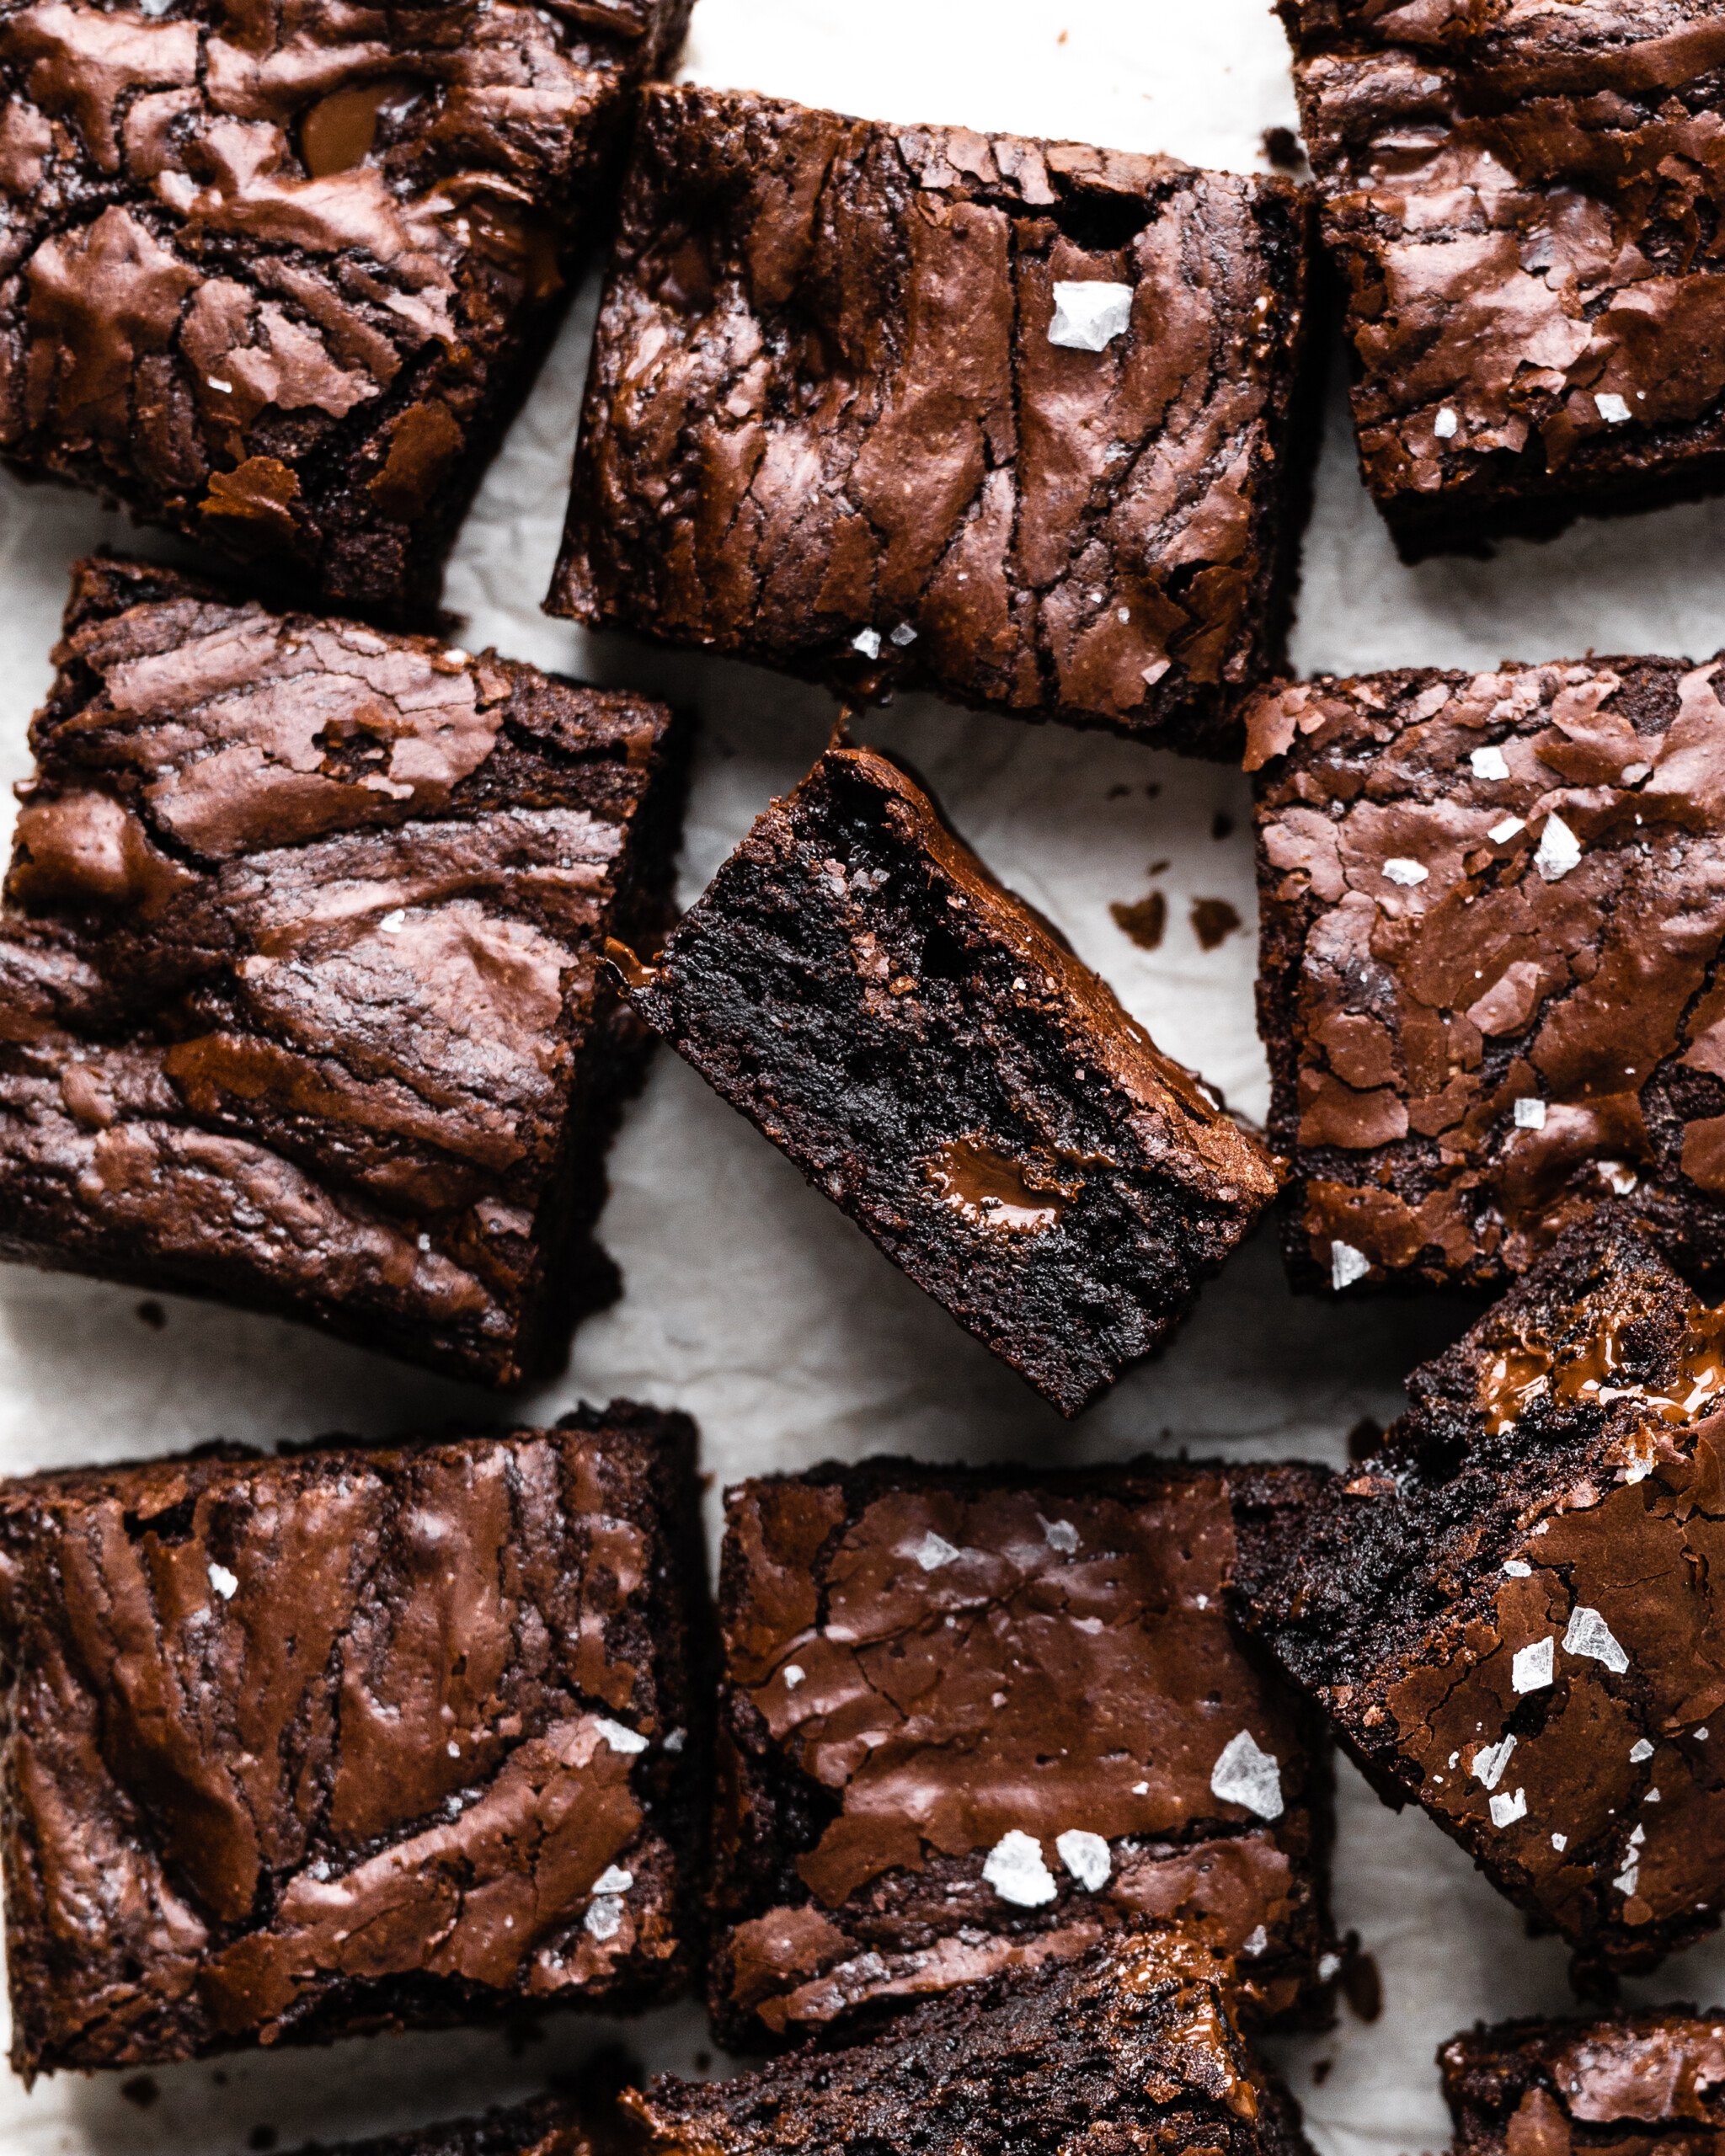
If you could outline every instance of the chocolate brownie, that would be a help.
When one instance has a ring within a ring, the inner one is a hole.
[[[774,664],[864,697],[922,686],[975,707],[1102,727],[1178,749],[1237,755],[1234,692],[1274,671],[1290,622],[1314,427],[1302,424],[1308,198],[1287,181],[1200,172],[1171,160],[943,128],[884,126],[754,96],[680,87],[647,95],[588,388],[564,547],[548,604],[553,611]]]
[[[573,2105],[558,2098],[549,2097],[467,2119],[341,2146],[334,2149],[307,2148],[300,2156],[595,2156],[595,2150],[608,2146],[606,2140],[593,2134]]]
[[[1509,531],[1549,532],[1578,510],[1633,507],[1725,482],[1725,281],[1714,237],[1725,200],[1717,140],[1725,87],[1725,21],[1716,0],[1471,0],[1468,5],[1385,6],[1381,0],[1279,0],[1295,51],[1303,132],[1322,200],[1322,229],[1346,291],[1357,430],[1364,477],[1409,557]]]
[[[1656,2013],[1615,2015],[1595,2021],[1521,2021],[1477,2029],[1445,2044],[1439,2055],[1446,2098],[1455,2123],[1455,2156],[1713,2156],[1725,2127],[1725,2020],[1697,2017],[1692,2008],[1674,2007]]]
[[[1058,1963],[922,2005],[872,2043],[835,2052],[812,2045],[734,2080],[699,2084],[665,2077],[623,2096],[649,2150],[672,2156],[698,2148],[706,2156],[825,2156],[842,2149],[873,2156],[1066,2156],[1066,2151],[1205,2150],[1220,2156],[1308,2156],[1296,2105],[1243,2046],[1232,2015],[1229,1970],[1180,1931],[1133,1934],[1073,1963]]]
[[[1218,1467],[1156,1463],[1072,1471],[964,1471],[880,1460],[747,1482],[729,1491],[719,1595],[724,1649],[711,2004],[720,2038],[734,2047],[810,2032],[923,1995],[1082,1954],[1110,1931],[1151,1920],[1178,1922],[1239,1963],[1242,1991],[1255,2018],[1288,2013],[1311,1991],[1327,1945],[1327,1760],[1314,1716],[1240,1650],[1223,1608],[1235,1549],[1227,1482]],[[1298,1488],[1306,1470],[1270,1469],[1265,1486]]]
[[[1257,820],[1263,927],[1259,1017],[1273,1069],[1272,1139],[1295,1166],[1287,1249],[1297,1283],[1501,1285],[1599,1201],[1629,1193],[1699,1264],[1725,1262],[1725,733],[1722,662],[1604,659],[1467,675],[1420,670],[1268,691],[1249,712],[1250,764],[1263,770]]]
[[[1046,923],[991,878],[908,771],[878,751],[835,746],[790,796],[772,805],[670,937],[660,965],[639,969],[619,949],[635,1009],[926,1290],[1066,1414],[1076,1414],[1166,1338],[1275,1193],[1278,1166],[1190,1073],[1165,1056]]]
[[[1644,1968],[1718,1924],[1725,1889],[1725,1311],[1700,1301],[1631,1216],[1601,1215],[1569,1232],[1455,1348],[1413,1375],[1410,1409],[1373,1456],[1341,1476],[1240,1497],[1235,1588],[1243,1613],[1290,1676],[1311,1695],[1387,1801],[1417,1801],[1511,1900],[1572,1944],[1582,1979]]]
[[[676,1993],[692,1966],[705,1785],[705,1601],[692,1422],[620,1402],[538,1432],[397,1449],[322,1447],[269,1459],[221,1448],[185,1459],[48,1475],[0,1486],[0,1663],[4,1675],[3,1853],[13,2066],[21,2073],[176,2061],[246,2043],[314,2041],[558,2002],[636,2008]]]
[[[0,934],[0,1255],[281,1311],[476,1380],[510,1384],[550,1365],[575,1310],[604,1299],[614,1278],[589,1235],[603,1191],[604,1146],[645,1043],[601,960],[603,938],[662,926],[681,803],[681,755],[669,712],[633,696],[585,690],[511,662],[303,615],[279,616],[168,573],[97,559],[76,569],[56,687],[32,727],[37,776],[24,790]]]
[[[25,476],[54,474],[122,499],[136,514],[236,552],[330,601],[395,613],[434,601],[456,526],[555,323],[555,303],[618,162],[635,86],[676,57],[691,0],[584,0],[552,10],[508,0],[344,9],[323,0],[145,0],[135,8],[78,0],[0,0],[0,455]]]

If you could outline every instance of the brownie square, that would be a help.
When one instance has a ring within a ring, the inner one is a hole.
[[[1501,1285],[1600,1201],[1628,1193],[1698,1264],[1725,1262],[1725,985],[1715,979],[1725,919],[1725,714],[1717,693],[1721,666],[1660,659],[1599,659],[1469,675],[1418,670],[1267,691],[1249,712],[1250,765],[1262,770],[1258,816],[1262,927],[1259,1021],[1272,1066],[1271,1139],[1295,1165],[1286,1246],[1296,1283]]]
[[[510,661],[298,614],[275,615],[169,573],[98,559],[77,568],[54,691],[32,727],[37,776],[25,789],[0,931],[0,1255],[303,1317],[369,1344],[489,1384],[516,1383],[557,1359],[574,1312],[606,1299],[615,1278],[589,1235],[604,1192],[603,1150],[646,1041],[602,964],[603,938],[663,925],[680,809],[681,757],[670,713],[635,696],[586,690]]]
[[[867,2150],[870,2156],[1065,2156],[1065,2151],[1207,2150],[1221,2156],[1307,2156],[1297,2105],[1243,2046],[1232,2015],[1230,1972],[1183,1933],[1133,1934],[1075,1963],[1060,1963],[922,2005],[874,2041],[836,2053],[812,2045],[733,2080],[700,2084],[664,2077],[623,2096],[648,2150],[722,2156]]]
[[[1306,196],[1286,181],[1200,172],[1169,159],[943,128],[885,126],[751,95],[680,87],[647,95],[589,382],[563,552],[547,604],[553,612],[766,663],[864,697],[922,686],[970,706],[1113,729],[1178,750],[1237,755],[1236,691],[1275,670],[1290,616],[1314,429],[1301,423],[1310,217]]]
[[[537,1432],[397,1449],[324,1447],[268,1459],[223,1448],[180,1460],[49,1475],[0,1486],[0,1665],[6,1689],[0,1771],[13,2067],[21,2073],[178,2061],[244,2044],[314,2041],[568,2002],[625,2011],[675,1995],[691,1968],[705,1794],[704,1575],[691,1422],[621,1402]]]
[[[1452,1349],[1409,1380],[1410,1408],[1376,1455],[1350,1472],[1236,1504],[1236,1589],[1243,1614],[1392,1805],[1414,1799],[1514,1903],[1570,1942],[1583,1980],[1644,1969],[1717,1925],[1725,1897],[1725,1652],[1722,1647],[1722,1468],[1725,1456],[1725,1309],[1703,1305],[1631,1218],[1604,1214],[1572,1231]]]
[[[87,0],[10,0],[0,11],[0,455],[24,476],[55,475],[120,499],[138,515],[234,552],[327,600],[394,614],[432,605],[455,530],[555,323],[557,296],[585,245],[619,158],[635,88],[680,48],[691,0],[587,0],[553,10],[502,0],[346,10],[321,0],[141,0],[136,9]]]
[[[1455,2156],[1580,2156],[1593,2149],[1622,2156],[1631,2148],[1664,2156],[1711,2156],[1725,2120],[1725,2023],[1680,2006],[1651,2013],[1619,2013],[1591,2021],[1519,2021],[1477,2029],[1445,2044],[1439,2055],[1445,2095],[1455,2121]]]
[[[1217,1270],[1275,1193],[1278,1166],[1193,1075],[1166,1056],[1044,921],[990,876],[908,771],[874,750],[832,748],[790,796],[772,804],[669,938],[660,963],[641,969],[619,948],[635,1009],[725,1098],[751,1119],[915,1281],[1067,1415],[1076,1414],[1170,1337],[1205,1278]]]
[[[1725,24],[1715,0],[1595,0],[1589,5],[1390,6],[1379,0],[1279,0],[1292,43],[1306,143],[1320,184],[1322,231],[1345,289],[1355,420],[1364,477],[1408,558],[1514,531],[1543,535],[1579,510],[1623,509],[1716,487],[1725,478],[1725,280],[1714,238],[1725,198],[1716,139],[1725,88]]]
[[[729,1492],[719,1598],[724,1653],[710,2002],[720,2040],[737,2048],[825,2031],[907,2001],[1080,1956],[1120,1928],[1176,1922],[1238,1965],[1242,1996],[1255,2019],[1285,2015],[1307,2000],[1327,1945],[1328,1764],[1316,1716],[1240,1646],[1224,1609],[1235,1550],[1227,1475],[1217,1465],[1155,1463],[1069,1471],[940,1470],[883,1460],[744,1483]],[[1255,1487],[1297,1492],[1307,1470],[1252,1470]]]

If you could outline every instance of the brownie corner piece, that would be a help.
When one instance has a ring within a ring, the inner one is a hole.
[[[1194,1075],[1167,1057],[1042,918],[989,875],[907,770],[877,750],[833,747],[790,796],[772,804],[671,935],[656,966],[630,969],[633,1006],[723,1097],[754,1122],[919,1285],[1062,1411],[1075,1415],[1168,1338],[1194,1298],[1275,1195],[1279,1167]]]
[[[56,476],[120,499],[136,515],[248,560],[286,585],[334,604],[398,616],[432,607],[457,522],[554,327],[558,298],[622,152],[636,86],[676,57],[690,0],[602,0],[555,11],[499,0],[378,13],[247,12],[216,0],[175,0],[116,11],[93,0],[29,0],[0,14],[0,456],[26,476]]]
[[[218,1448],[188,1458],[56,1473],[0,1485],[0,1662],[5,1685],[0,1826],[15,2068],[22,2073],[173,2063],[232,2048],[470,2020],[563,2002],[625,2011],[676,1994],[697,1950],[708,1733],[697,1491],[687,1418],[613,1406],[550,1430],[399,1448],[326,1444],[270,1458]]]
[[[628,695],[585,689],[511,661],[312,616],[274,613],[168,570],[97,558],[77,568],[54,688],[31,728],[36,766],[19,814],[0,932],[0,1254],[295,1316],[482,1383],[514,1384],[553,1364],[575,1315],[604,1299],[615,1278],[590,1235],[604,1191],[604,1150],[647,1042],[601,958],[606,937],[662,931],[681,814],[683,731],[665,708]]]
[[[1286,1247],[1299,1285],[1500,1288],[1593,1208],[1627,1195],[1698,1267],[1725,1262],[1725,990],[1716,978],[1725,917],[1717,888],[1725,804],[1720,661],[1597,657],[1468,673],[1419,670],[1305,682],[1265,691],[1250,707],[1262,921],[1258,1019],[1273,1071],[1270,1139],[1294,1167]]]
[[[1199,1462],[1071,1470],[935,1469],[888,1459],[746,1481],[729,1491],[718,1596],[724,1652],[709,2002],[720,2041],[744,2051],[870,2026],[904,2004],[1079,1957],[1104,1937],[1150,1921],[1177,1922],[1216,1953],[1236,1960],[1243,2008],[1256,2022],[1308,2016],[1321,2000],[1322,1956],[1332,1942],[1327,1911],[1328,1759],[1316,1716],[1241,1646],[1225,1609],[1234,1555],[1230,1471]],[[1310,1470],[1267,1467],[1249,1476],[1258,1502],[1310,1478]]]
[[[1345,286],[1355,424],[1364,476],[1408,558],[1516,532],[1545,536],[1579,512],[1630,509],[1717,489],[1725,481],[1725,280],[1708,239],[1725,194],[1710,145],[1717,126],[1725,38],[1713,0],[1607,0],[1586,8],[1487,7],[1433,12],[1348,0],[1281,0],[1293,46],[1304,136],[1318,184],[1323,235]]]
[[[870,123],[749,94],[678,86],[647,94],[587,391],[563,550],[547,603],[553,611],[773,664],[865,698],[921,686],[974,707],[1099,727],[1188,752],[1238,755],[1237,694],[1277,668],[1291,615],[1316,426],[1307,407],[1309,199],[1288,181],[1200,171],[1167,159],[962,131]]]
[[[1632,2141],[1636,2147],[1678,2155],[1710,2143],[1725,2125],[1725,2020],[1681,2004],[1649,2011],[1618,2011],[1592,2020],[1526,2020],[1476,2028],[1446,2042],[1439,2053],[1445,2095],[1454,2121],[1455,2156],[1574,2156]]]
[[[1179,1930],[1156,1929],[1124,1935],[1076,1962],[1058,1963],[919,2006],[871,2041],[836,2052],[813,2044],[731,2080],[696,2084],[662,2076],[623,2099],[648,2148],[667,2156],[697,2146],[718,2156],[766,2156],[769,2151],[868,2147],[879,2156],[958,2156],[982,2147],[1047,2156],[1081,2145],[1104,2148],[1188,2147],[1215,2149],[1220,2156],[1306,2156],[1297,2105],[1243,2043],[1234,2017],[1230,1969]]]
[[[1416,1801],[1514,1903],[1570,1945],[1578,1979],[1593,1986],[1644,1969],[1717,1927],[1725,1901],[1725,1676],[1712,1644],[1719,1624],[1716,1567],[1725,1396],[1725,1310],[1706,1305],[1660,1254],[1642,1221],[1605,1212],[1573,1229],[1460,1342],[1409,1380],[1410,1407],[1371,1460],[1312,1486],[1291,1508],[1237,1515],[1234,1593],[1239,1612],[1391,1803]]]

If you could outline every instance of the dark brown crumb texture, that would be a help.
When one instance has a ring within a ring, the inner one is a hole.
[[[1573,1230],[1454,1348],[1410,1379],[1411,1408],[1375,1454],[1344,1473],[1266,1499],[1236,1477],[1238,1608],[1290,1676],[1315,1700],[1387,1801],[1417,1801],[1531,1918],[1569,1941],[1583,1984],[1644,1969],[1717,1926],[1725,1896],[1725,1308],[1706,1305],[1659,1256],[1632,1215],[1605,1215]]]
[[[554,324],[557,297],[585,245],[623,146],[633,88],[681,47],[691,0],[583,0],[551,10],[505,0],[344,7],[328,0],[149,0],[135,8],[85,0],[0,0],[0,455],[26,476],[51,474],[88,486],[334,603],[397,614],[434,603],[455,527]]]
[[[322,1449],[271,1460],[231,1452],[41,1476],[0,1486],[0,1644],[4,1675],[3,1850],[14,2068],[20,2073],[174,2062],[250,2042],[309,2041],[571,2001],[627,2011],[676,1994],[697,1947],[707,1740],[703,1582],[692,1423],[620,1403],[542,1431],[403,1450]]]
[[[1644,2015],[1621,2014],[1592,2021],[1521,2021],[1477,2029],[1445,2044],[1439,2054],[1445,2094],[1455,2125],[1455,2156],[1712,2156],[1725,2128],[1725,2023],[1680,2006]]]
[[[889,127],[745,94],[678,88],[647,95],[588,391],[566,542],[549,603],[553,611],[776,664],[865,696],[924,686],[972,706],[1114,729],[1179,750],[1236,755],[1236,693],[1276,669],[1291,611],[1314,427],[1302,424],[1308,199],[1286,181],[1199,172],[1171,160],[938,128]],[[1102,349],[1077,349],[1060,324],[1065,287],[1111,284],[1124,312]]]
[[[1286,1243],[1295,1283],[1501,1286],[1599,1203],[1630,1195],[1690,1263],[1725,1264],[1725,775],[1721,661],[1604,658],[1468,675],[1427,670],[1311,683],[1264,693],[1248,711],[1249,766],[1261,771],[1257,828],[1263,926],[1258,1019],[1273,1069],[1271,1139],[1295,1169]]]
[[[887,1460],[741,1484],[729,1492],[719,1598],[724,1648],[711,2005],[721,2039],[738,2049],[832,2030],[923,1997],[1079,1956],[1119,1929],[1166,1919],[1237,1960],[1242,2002],[1255,2019],[1284,2015],[1310,2000],[1327,1946],[1327,1755],[1311,1710],[1241,1650],[1224,1607],[1235,1549],[1226,1480],[1218,1467],[1152,1464],[1068,1473],[936,1470]],[[1304,1487],[1307,1470],[1259,1470],[1267,1486]]]
[[[1274,1194],[1277,1166],[1194,1075],[1162,1054],[1102,982],[948,830],[932,799],[903,768],[872,750],[836,747],[787,799],[772,805],[669,939],[661,964],[635,974],[633,1007],[924,1289],[1067,1415],[1077,1413],[1167,1337]]]
[[[470,1379],[512,1384],[554,1362],[574,1313],[605,1298],[615,1278],[588,1235],[603,1193],[604,1145],[645,1043],[601,958],[606,936],[660,932],[681,805],[680,738],[664,708],[627,695],[585,690],[511,662],[302,615],[279,616],[168,573],[99,559],[77,569],[54,691],[31,728],[37,776],[25,790],[0,930],[0,1255],[286,1313]]]

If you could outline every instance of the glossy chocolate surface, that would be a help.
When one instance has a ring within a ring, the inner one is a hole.
[[[1455,2124],[1455,2156],[1630,2156],[1636,2150],[1658,2156],[1713,2156],[1725,2127],[1725,2022],[1679,2007],[1653,2014],[1621,2014],[1595,2021],[1525,2021],[1480,2028],[1453,2040],[1439,2053],[1446,2095]]]
[[[819,675],[861,696],[926,686],[964,703],[1114,729],[1182,748],[1235,753],[1234,695],[1276,667],[1292,596],[1307,440],[1292,419],[1304,340],[1308,212],[1290,183],[1204,173],[1163,159],[948,129],[885,126],[740,93],[678,88],[648,97],[588,392],[568,533],[550,603],[555,611]],[[1063,294],[1109,286],[1122,311],[1105,343],[1064,325]]]
[[[821,2031],[884,2006],[1080,1956],[1114,1929],[1156,1919],[1181,1922],[1232,1958],[1254,2014],[1282,2015],[1300,2002],[1324,1940],[1325,1774],[1302,1710],[1242,1655],[1224,1609],[1235,1545],[1226,1483],[1217,1469],[1150,1466],[1061,1476],[943,1472],[890,1460],[743,1484],[730,1492],[720,1589],[726,1657],[713,2003],[718,2027],[755,2043]],[[1303,1470],[1268,1470],[1292,1492]]]
[[[24,792],[0,932],[0,1254],[289,1313],[484,1382],[514,1383],[556,1357],[573,1312],[605,1294],[605,1265],[587,1239],[603,1187],[603,1148],[642,1039],[601,963],[607,933],[654,934],[668,880],[678,798],[668,712],[629,696],[584,690],[494,657],[236,601],[173,574],[97,561],[77,570],[55,690],[32,727],[37,776]]]
[[[317,1450],[282,1459],[218,1455],[48,1476],[0,1486],[0,1637],[7,1675],[3,1846],[14,2067],[20,2072],[172,2061],[224,2048],[484,2015],[529,2000],[640,2004],[674,1993],[686,1972],[693,1766],[702,1753],[687,1630],[702,1588],[691,1424],[622,1405],[551,1431],[398,1451]]]

